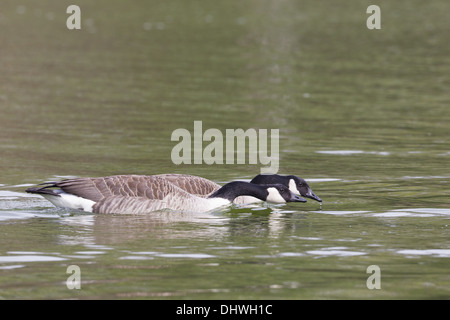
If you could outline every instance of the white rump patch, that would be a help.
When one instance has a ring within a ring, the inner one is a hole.
[[[68,193],[63,192],[58,195],[60,196],[55,196],[47,194],[40,194],[45,198],[57,207],[61,207],[65,208],[81,210],[88,212],[92,212],[93,208],[92,208],[95,203],[94,201],[73,195]]]

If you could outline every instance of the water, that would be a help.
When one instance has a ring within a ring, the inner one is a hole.
[[[349,298],[386,299],[423,298],[446,299],[450,296],[449,189],[449,88],[448,2],[377,1],[382,11],[382,30],[370,31],[365,26],[367,2],[286,1],[214,2],[209,1],[136,3],[126,6],[120,1],[77,2],[82,12],[82,30],[66,30],[66,2],[4,1],[0,18],[0,40],[2,44],[0,63],[0,238],[0,298],[103,299],[345,299]],[[195,120],[203,121],[203,129],[266,128],[280,129],[280,174],[295,174],[309,180],[314,192],[324,200],[322,207],[316,202],[228,209],[205,214],[95,215],[55,208],[39,196],[26,194],[23,190],[40,182],[75,176],[97,176],[119,174],[189,173],[223,183],[237,179],[252,179],[264,165],[173,165],[170,155],[175,143],[169,139],[174,129],[183,128],[192,131]],[[81,269],[81,289],[68,290],[66,283],[70,264]],[[381,289],[369,290],[366,284],[368,266],[379,265]]]

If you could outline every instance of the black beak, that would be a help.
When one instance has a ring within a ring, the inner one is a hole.
[[[291,192],[291,197],[290,202],[303,202],[303,203],[307,202],[307,200]]]
[[[304,196],[311,199],[315,200],[319,202],[322,202],[322,200],[317,196],[313,193],[311,189],[309,189],[307,193]]]

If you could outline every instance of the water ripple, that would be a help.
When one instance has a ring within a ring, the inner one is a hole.
[[[19,262],[34,262],[53,261],[63,261],[68,259],[53,256],[37,255],[18,255],[16,256],[0,256],[0,263]]]
[[[378,217],[423,217],[446,216],[450,216],[450,209],[440,208],[406,208],[404,209],[400,209],[390,210],[385,212],[377,213],[373,214],[373,216]]]
[[[426,249],[422,250],[414,249],[406,249],[404,250],[398,250],[397,253],[409,256],[419,256],[426,255],[430,256],[441,257],[450,258],[450,249]]]

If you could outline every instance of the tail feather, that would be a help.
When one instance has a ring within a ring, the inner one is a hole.
[[[87,212],[92,212],[92,208],[95,203],[94,201],[84,198],[68,193],[64,192],[63,190],[58,188],[58,183],[52,182],[47,182],[42,185],[46,185],[42,187],[34,187],[24,190],[28,193],[38,194],[42,196],[53,204],[57,207],[61,207],[66,208],[83,210]],[[49,189],[55,187],[58,189]]]
[[[25,190],[27,193],[40,194],[46,194],[56,196],[60,196],[56,190],[50,189],[48,188],[56,187],[55,183],[53,182],[46,182],[39,185],[47,185],[43,187],[35,187],[29,188]]]

